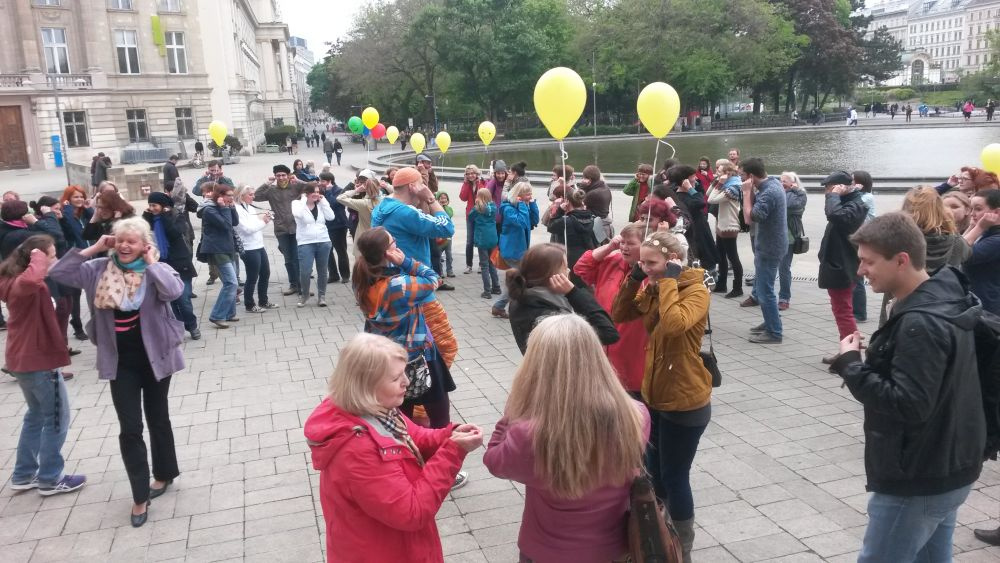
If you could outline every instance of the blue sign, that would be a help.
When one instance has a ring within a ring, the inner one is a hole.
[[[63,156],[61,140],[60,135],[52,135],[51,140],[53,151],[54,162],[56,167],[63,167]]]

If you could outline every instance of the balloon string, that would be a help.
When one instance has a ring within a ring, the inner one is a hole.
[[[566,177],[566,161],[568,158],[568,154],[565,149],[563,140],[559,139],[559,146],[562,169],[561,179],[563,187],[563,201],[569,201],[569,186]],[[563,242],[568,252],[568,218],[563,216],[564,232]],[[601,219],[595,216],[595,220],[599,220]]]
[[[671,148],[672,152],[671,156],[668,158],[673,159],[677,152],[674,146],[669,143],[663,140],[659,140],[657,146],[661,143]]]
[[[659,145],[661,141],[658,140],[655,145],[653,167],[653,173],[656,174],[656,167],[658,159],[658,155]],[[645,224],[645,229],[643,239],[644,240],[648,237],[649,231],[649,214],[647,213]]]

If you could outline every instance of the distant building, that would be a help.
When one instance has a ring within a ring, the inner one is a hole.
[[[298,121],[301,122],[312,117],[312,113],[309,104],[311,89],[306,80],[308,75],[315,63],[314,54],[308,48],[307,40],[293,35],[288,41],[291,48],[293,78],[292,83],[292,88],[298,115]]]

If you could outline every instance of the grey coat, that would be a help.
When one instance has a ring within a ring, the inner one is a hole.
[[[181,347],[184,333],[184,325],[174,317],[170,303],[182,295],[184,285],[178,273],[167,264],[159,262],[146,267],[145,274],[147,286],[145,297],[139,309],[141,321],[142,340],[155,377],[159,381],[185,368]],[[80,254],[80,249],[73,248],[49,269],[49,277],[59,283],[86,291],[88,306],[93,315],[85,328],[91,341],[97,348],[97,368],[100,379],[112,380],[116,379],[118,367],[118,354],[113,310],[94,308],[94,295],[97,284],[110,258],[97,258],[88,260]]]

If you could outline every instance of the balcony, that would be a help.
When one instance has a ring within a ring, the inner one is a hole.
[[[0,74],[0,89],[21,88],[26,87],[24,82],[29,79],[29,74]]]
[[[93,82],[91,74],[48,74],[46,77],[47,87],[50,88],[54,85],[59,89],[78,88],[93,88]]]

